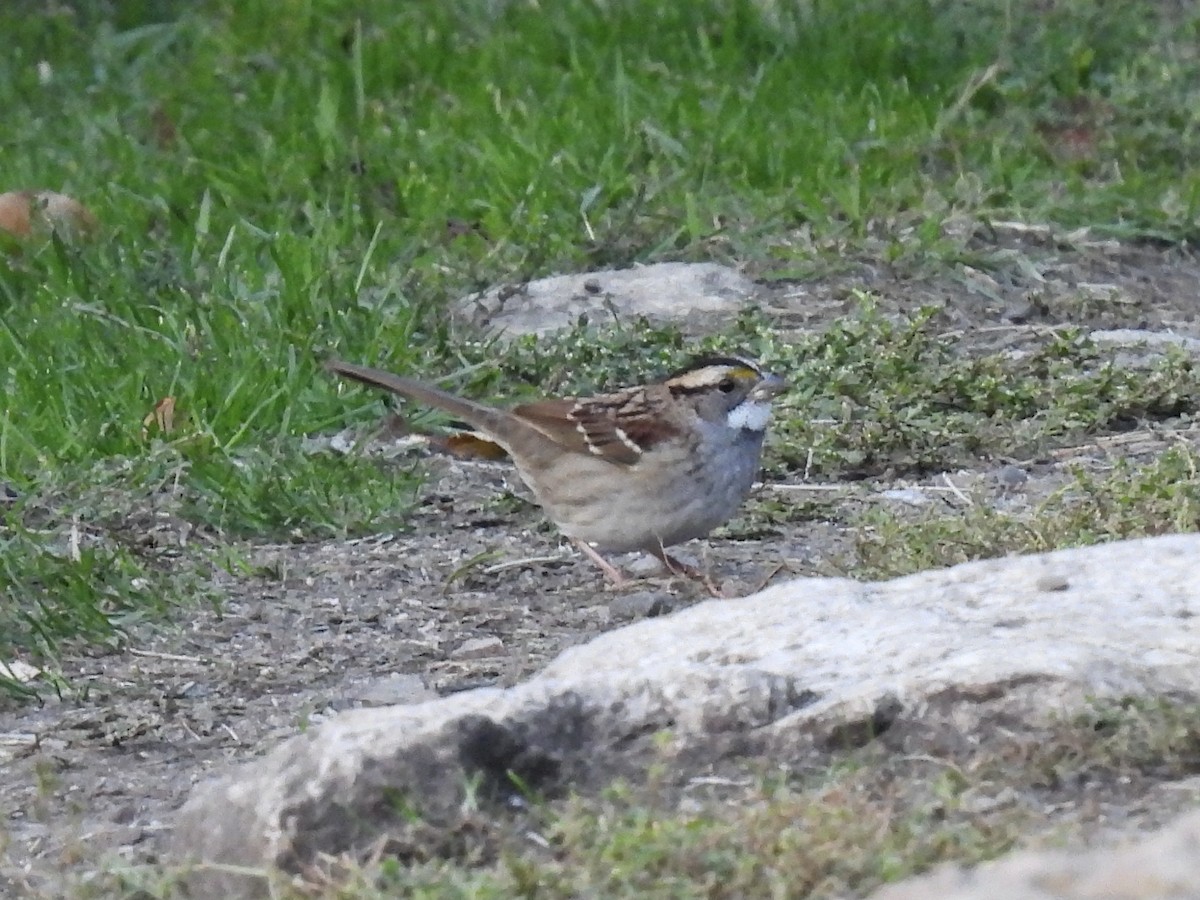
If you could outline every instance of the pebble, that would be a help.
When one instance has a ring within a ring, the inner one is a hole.
[[[670,612],[674,605],[672,596],[662,591],[640,591],[614,597],[608,604],[609,615],[616,620],[633,620],[658,616]]]
[[[1000,486],[1004,490],[1016,490],[1024,486],[1028,479],[1028,475],[1025,470],[1015,465],[1009,464],[999,469],[996,473],[996,479]]]
[[[652,577],[661,577],[671,574],[666,565],[660,560],[649,554],[645,554],[631,560],[624,568],[627,573],[635,578]],[[695,567],[698,565],[698,561],[692,557],[676,553],[672,555],[681,563]]]
[[[901,489],[890,489],[882,492],[882,496],[887,499],[904,503],[914,506],[921,506],[928,505],[931,501],[927,494],[918,489],[908,488]]]

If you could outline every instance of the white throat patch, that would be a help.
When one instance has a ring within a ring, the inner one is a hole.
[[[766,402],[746,400],[729,412],[727,419],[727,426],[733,429],[745,429],[755,431],[764,431],[771,420],[771,406]]]

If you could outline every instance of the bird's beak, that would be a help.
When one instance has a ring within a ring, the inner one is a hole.
[[[787,381],[777,375],[766,374],[758,384],[751,390],[750,399],[757,401],[769,401],[787,389],[789,385]]]

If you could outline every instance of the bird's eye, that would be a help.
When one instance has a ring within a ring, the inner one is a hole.
[[[724,393],[730,393],[734,391],[736,387],[736,381],[731,377],[725,377],[719,382],[717,386],[720,391]]]

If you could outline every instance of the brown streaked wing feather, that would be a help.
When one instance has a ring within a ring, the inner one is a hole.
[[[624,397],[624,402],[613,410],[615,424],[620,427],[627,437],[639,446],[643,451],[650,450],[665,441],[679,436],[681,432],[679,427],[664,419],[660,412],[654,410],[653,405],[645,390],[639,390]],[[656,386],[648,390],[658,390]]]
[[[575,452],[590,453],[617,464],[630,465],[639,461],[642,452],[677,434],[677,429],[653,415],[647,415],[648,403],[644,390],[627,393],[602,395],[592,398],[551,400],[515,407],[513,413],[541,430],[564,447]]]
[[[528,404],[520,405],[509,410],[512,414],[532,425],[557,444],[572,452],[589,452],[586,438],[570,415],[576,403],[574,399],[549,399]]]

